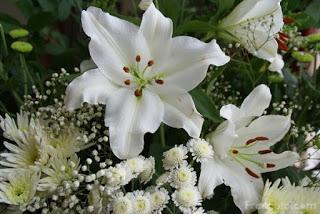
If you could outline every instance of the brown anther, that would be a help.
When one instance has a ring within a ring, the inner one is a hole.
[[[233,149],[232,152],[234,154],[238,154],[240,152],[237,150]]]
[[[149,60],[151,61],[148,61],[148,66],[150,67],[154,65],[154,61],[153,60]]]
[[[248,174],[253,177],[259,179],[260,178],[259,175],[258,175],[254,172],[248,168],[246,167],[245,169]]]
[[[141,61],[141,57],[142,56],[138,55],[136,57],[136,62],[140,62]]]
[[[247,141],[246,144],[247,145],[249,145],[257,141],[256,139],[251,139]]]
[[[272,168],[276,166],[275,164],[271,163],[267,163],[266,166],[268,168]]]
[[[164,84],[164,80],[158,79],[156,79],[155,82],[160,85]]]
[[[124,81],[125,86],[126,85],[130,85],[131,81],[128,79]]]
[[[261,150],[257,152],[260,154],[267,154],[272,152],[272,150],[268,149],[264,150]]]
[[[129,68],[127,67],[123,67],[123,72],[124,70],[127,74],[129,72]]]
[[[134,93],[135,96],[138,97],[142,96],[142,90],[140,89],[136,89]]]
[[[264,141],[269,140],[269,138],[261,136],[257,137],[254,139],[257,141]]]

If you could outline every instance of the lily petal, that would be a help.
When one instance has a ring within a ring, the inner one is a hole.
[[[283,17],[281,8],[280,3],[281,0],[244,0],[239,4],[235,7],[235,8],[226,18],[222,20],[222,25],[224,26],[235,25],[245,21],[249,19],[258,19],[264,17],[264,16],[273,14],[274,24],[272,27],[272,31],[269,33],[273,34],[281,29],[283,25],[283,21],[282,17]]]
[[[173,28],[173,24],[171,19],[164,17],[162,13],[157,9],[152,2],[143,15],[142,21],[140,27],[140,31],[144,37],[147,42],[148,46],[153,58],[158,61],[162,58],[166,56],[166,51],[170,44],[172,36]]]
[[[284,66],[284,62],[282,57],[279,53],[273,60],[269,66],[268,69],[271,71],[277,72],[282,76],[283,76],[282,71],[281,71]]]
[[[80,76],[74,79],[68,86],[66,90],[65,103],[67,109],[72,110],[80,107],[82,103],[86,102],[92,104],[96,104],[100,103],[102,104],[106,104],[106,101],[109,94],[116,90],[118,87],[113,83],[98,69],[94,69],[88,71],[84,73]]]
[[[215,40],[214,40],[209,43],[205,43],[195,38],[184,36],[180,36],[172,39],[169,55],[166,60],[155,65],[153,72],[149,74],[150,76],[158,74],[164,76],[164,83],[169,86],[174,85],[179,87],[187,91],[189,91],[196,87],[205,77],[208,69],[209,65],[213,65],[220,66],[225,64],[231,59],[224,54]]]
[[[281,140],[286,134],[290,128],[291,122],[290,116],[270,115],[266,116],[262,116],[255,120],[247,127],[240,128],[237,132],[239,137],[237,140],[236,146],[245,146],[249,140],[254,139],[258,137],[264,137],[265,139],[261,141],[256,141],[252,146],[248,147],[248,151],[253,150],[257,151],[257,150],[271,147],[273,145]]]
[[[257,86],[245,99],[240,107],[243,112],[244,112],[246,116],[261,116],[266,108],[268,108],[270,104],[272,96],[269,87],[263,84]]]
[[[240,172],[238,168],[234,167],[234,165],[228,163],[217,158],[201,163],[201,173],[199,179],[199,189],[203,196],[207,197],[213,194],[215,187],[223,183],[228,186],[230,186],[234,202],[240,210],[244,213],[250,213],[255,210],[255,206],[259,203],[260,199],[260,195],[262,191],[263,187],[263,183],[261,178],[253,182]]]
[[[119,84],[125,79],[128,79],[129,74],[122,70],[124,66],[130,66],[135,62],[135,58],[138,53],[144,56],[149,57],[148,49],[144,40],[143,36],[140,35],[138,27],[131,23],[120,19],[102,11],[103,10],[93,7],[89,7],[87,10],[82,12],[82,24],[85,32],[91,39],[89,46],[90,54],[95,64],[99,67],[101,71],[105,72],[108,77]]]
[[[110,137],[110,145],[113,152],[118,158],[123,159],[135,157],[143,150],[144,142],[144,134],[148,132],[153,133],[158,129],[163,118],[164,110],[163,103],[157,95],[144,89],[142,96],[137,98],[134,94],[134,91],[126,88],[121,88],[112,94],[107,101],[105,124],[109,127]]]
[[[196,109],[192,97],[187,93],[177,95],[169,95],[161,98],[164,104],[164,117],[163,122],[172,127],[177,128],[181,128],[185,129],[190,136],[196,138],[200,136],[201,128],[202,130],[203,119],[200,113]]]
[[[207,137],[208,141],[212,144],[215,152],[220,158],[224,158],[227,157],[229,149],[230,149],[234,141],[237,137],[235,130],[235,124],[231,122],[227,121],[225,121],[216,128],[216,130]]]
[[[300,158],[299,154],[298,154],[295,152],[290,151],[286,151],[279,154],[273,153],[271,153],[263,155],[258,155],[252,159],[254,160],[262,162],[266,164],[266,168],[262,168],[264,169],[259,168],[259,172],[261,173],[275,171],[285,168],[289,166],[293,166]]]

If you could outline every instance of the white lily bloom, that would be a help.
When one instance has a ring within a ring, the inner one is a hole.
[[[209,135],[208,140],[213,146],[215,154],[213,159],[201,164],[201,174],[199,180],[199,188],[202,194],[207,197],[213,195],[215,187],[223,183],[231,187],[231,191],[235,204],[240,208],[243,213],[249,213],[255,209],[255,205],[258,204],[263,187],[263,182],[261,177],[261,173],[273,171],[293,165],[299,159],[299,155],[295,152],[287,151],[279,154],[273,153],[270,147],[277,143],[283,138],[290,128],[291,122],[290,116],[270,115],[266,116],[262,116],[254,120],[247,126],[241,126],[238,130],[232,120],[223,122],[214,132]],[[256,99],[260,101],[260,97],[256,97],[251,102],[257,103]]]
[[[135,157],[143,150],[144,140],[144,134],[148,132],[153,133],[157,130],[161,122],[176,128],[184,128],[191,137],[199,137],[202,126],[203,119],[196,109],[192,97],[187,93],[194,88],[205,78],[208,66],[211,64],[219,66],[228,62],[229,58],[222,51],[214,39],[210,44],[191,37],[183,36],[172,38],[172,31],[173,25],[171,20],[165,17],[151,4],[144,14],[140,27],[110,15],[97,8],[91,7],[82,12],[82,22],[84,31],[91,39],[89,47],[91,57],[98,68],[86,72],[71,82],[66,91],[66,107],[71,110],[80,107],[83,102],[94,104],[100,103],[106,105],[105,125],[109,127],[111,148],[115,155],[121,159]]]
[[[240,108],[232,104],[230,104],[223,106],[220,110],[220,115],[224,118],[235,124],[237,128],[248,125],[254,118],[262,115],[265,109],[269,107],[272,96],[269,87],[263,84],[261,84],[254,89],[244,100],[240,107]]]
[[[277,54],[278,46],[275,38],[283,26],[283,16],[280,4],[281,0],[243,0],[227,17],[222,20],[220,27],[222,29],[226,32],[225,36],[234,41],[238,42],[252,54],[260,58],[270,62],[269,70],[281,73],[281,70],[284,64],[281,56]]]

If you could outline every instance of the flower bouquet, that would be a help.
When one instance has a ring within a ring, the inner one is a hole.
[[[306,24],[317,26],[320,20],[313,8],[320,5],[317,0],[306,3],[304,15],[297,1],[263,0],[217,0],[193,2],[184,0],[127,2],[105,1],[39,1],[16,1],[20,8],[33,8],[25,29],[9,18],[0,21],[1,41],[0,69],[2,81],[0,126],[3,134],[0,164],[0,198],[2,213],[112,213],[119,214],[180,213],[191,214],[214,213],[320,213],[320,189],[319,185],[320,141],[319,133],[320,99],[318,64],[320,33],[302,32]],[[68,27],[81,25],[84,35],[79,28],[73,42],[61,33]],[[50,72],[54,64],[67,66],[56,72]],[[49,70],[49,75],[43,75],[42,70]],[[73,61],[81,66],[72,68]],[[55,22],[64,27],[52,27]],[[305,20],[313,17],[313,22]]]

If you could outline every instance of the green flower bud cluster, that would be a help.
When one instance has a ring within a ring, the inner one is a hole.
[[[278,74],[272,74],[268,76],[268,79],[270,83],[279,83],[283,82],[283,77]]]
[[[305,63],[312,62],[314,60],[314,56],[312,54],[304,52],[299,51],[296,51],[292,52],[292,57],[298,61],[301,62]]]
[[[316,43],[320,42],[320,33],[316,33],[318,34],[312,34],[307,37],[307,41],[310,43]]]
[[[33,47],[29,42],[25,41],[17,40],[12,43],[10,47],[14,50],[21,53],[28,53],[32,51],[33,49]],[[13,39],[22,39],[28,36],[29,35],[29,31],[26,31],[28,30],[22,28],[18,28],[10,31],[9,34]]]

